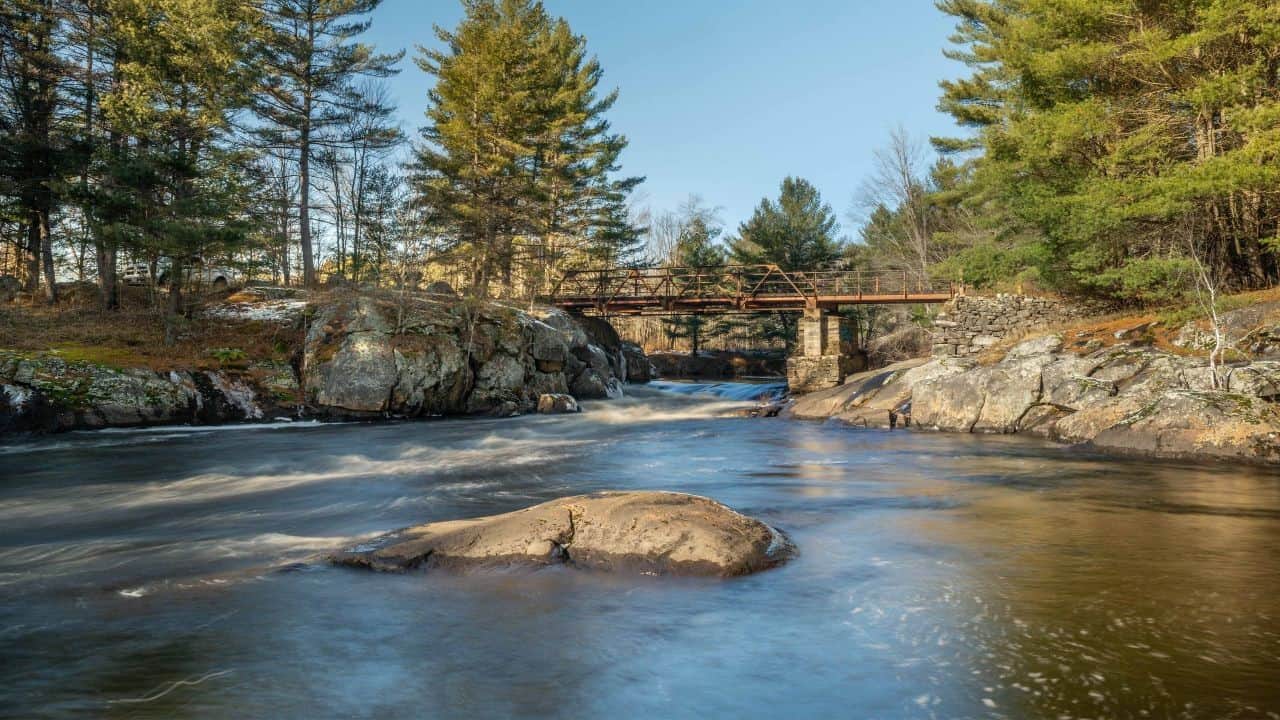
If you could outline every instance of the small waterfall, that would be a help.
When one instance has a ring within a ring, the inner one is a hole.
[[[787,384],[784,380],[759,382],[681,382],[659,380],[650,382],[649,387],[666,392],[690,396],[709,396],[728,400],[746,402],[766,402],[782,398],[787,392]]]

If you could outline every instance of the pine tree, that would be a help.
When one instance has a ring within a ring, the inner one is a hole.
[[[369,130],[369,136],[352,136],[353,116],[384,117],[391,111],[384,98],[362,92],[356,81],[361,78],[384,78],[398,72],[394,67],[404,53],[378,54],[369,46],[354,39],[369,28],[371,22],[359,19],[376,9],[381,0],[271,0],[266,3],[265,18],[268,30],[264,48],[265,73],[257,107],[265,126],[262,133],[268,146],[288,152],[298,163],[298,220],[305,286],[316,285],[315,250],[312,237],[311,202],[314,162],[322,152],[384,135],[388,129],[382,122]]]
[[[250,196],[237,152],[225,144],[232,113],[249,105],[248,92],[254,78],[251,65],[253,30],[259,19],[252,7],[238,0],[107,0],[119,49],[114,68],[119,82],[102,101],[105,121],[119,140],[111,150],[103,180],[109,194],[101,212],[115,241],[135,245],[170,258],[169,318],[181,313],[186,264],[195,256],[241,242],[248,231],[243,207]],[[173,339],[171,322],[167,339]]]
[[[61,137],[57,127],[58,113],[64,99],[59,90],[59,83],[67,73],[60,52],[61,9],[51,0],[7,0],[0,14],[0,74],[3,78],[0,126],[0,180],[5,194],[16,199],[16,213],[27,234],[25,253],[27,291],[34,293],[39,289],[41,271],[45,275],[45,296],[50,303],[57,300],[53,256],[52,217],[57,203],[56,190],[65,156],[65,137]]]
[[[839,225],[830,206],[822,202],[820,194],[814,186],[804,179],[789,177],[782,182],[778,200],[763,199],[748,220],[740,225],[737,238],[731,245],[732,256],[737,262],[753,264],[762,263],[775,264],[785,270],[811,270],[830,265],[840,257],[843,246],[835,234]]]
[[[722,229],[709,225],[704,218],[695,215],[683,228],[677,241],[675,257],[676,267],[671,270],[678,283],[695,284],[703,291],[713,295],[715,285],[719,280],[726,258],[725,251],[717,242]],[[669,337],[689,340],[692,354],[696,355],[709,335],[713,335],[717,329],[715,323],[708,317],[696,314],[663,318],[663,325]]]
[[[485,296],[495,280],[512,288],[514,272],[522,262],[533,287],[563,258],[609,246],[628,236],[622,225],[621,200],[641,179],[614,179],[625,138],[611,133],[604,115],[614,103],[617,94],[596,95],[602,71],[597,61],[586,58],[585,39],[572,33],[565,20],[552,20],[540,2],[525,0],[465,0],[466,17],[453,32],[436,28],[443,49],[420,48],[419,66],[438,80],[429,95],[428,125],[417,148],[414,183],[421,202],[432,210],[434,219],[472,269],[472,291]]]
[[[67,4],[68,38],[67,42],[68,80],[71,104],[79,111],[68,117],[67,123],[72,126],[71,161],[73,167],[62,188],[68,205],[78,212],[82,228],[94,248],[96,272],[100,291],[101,307],[108,310],[118,308],[117,266],[118,248],[104,237],[102,225],[95,213],[100,187],[98,173],[104,151],[112,141],[103,122],[100,98],[109,91],[112,82],[120,78],[114,73],[112,59],[118,49],[114,41],[111,18],[107,13],[109,0],[70,0]]]
[[[730,253],[735,262],[746,264],[773,264],[784,270],[813,270],[829,266],[839,260],[843,251],[843,244],[836,236],[838,225],[832,209],[822,201],[820,194],[812,184],[801,178],[787,177],[781,182],[778,200],[762,199],[750,218],[739,226],[738,235],[730,244]],[[758,317],[759,332],[764,337],[783,340],[790,347],[797,331],[797,320],[793,313],[772,313]]]
[[[978,132],[973,138],[939,142],[941,150],[981,148],[974,174],[976,194],[998,200],[1005,227],[1034,229],[1041,238],[1042,275],[1069,287],[1127,300],[1152,301],[1167,298],[1190,273],[1189,245],[1202,248],[1205,264],[1234,287],[1258,287],[1274,281],[1280,272],[1275,252],[1280,229],[1280,23],[1274,3],[1251,0],[1201,0],[1172,3],[1135,3],[1119,0],[944,0],[938,7],[959,19],[953,56],[974,68],[971,77],[944,83],[941,107]]]

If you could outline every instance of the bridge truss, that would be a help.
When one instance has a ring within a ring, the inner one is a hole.
[[[549,304],[571,311],[618,315],[660,315],[833,309],[842,305],[873,304],[943,303],[951,299],[960,291],[958,285],[918,280],[904,271],[870,272],[847,270],[785,271],[774,265],[733,265],[710,268],[684,267],[619,268],[567,271],[546,299]]]

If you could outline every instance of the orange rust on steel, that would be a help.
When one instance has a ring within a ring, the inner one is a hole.
[[[843,305],[868,304],[938,303],[954,298],[957,288],[950,284],[933,284],[921,279],[913,281],[907,271],[868,273],[852,270],[785,271],[774,265],[731,265],[717,268],[677,267],[655,268],[623,268],[568,271],[556,284],[545,302],[565,309],[606,313],[650,314],[748,312],[765,310],[794,311],[817,308],[830,309]]]

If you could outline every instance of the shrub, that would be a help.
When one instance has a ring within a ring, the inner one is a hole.
[[[247,359],[247,355],[244,350],[237,348],[212,348],[207,353],[222,365],[231,365],[241,363]]]

